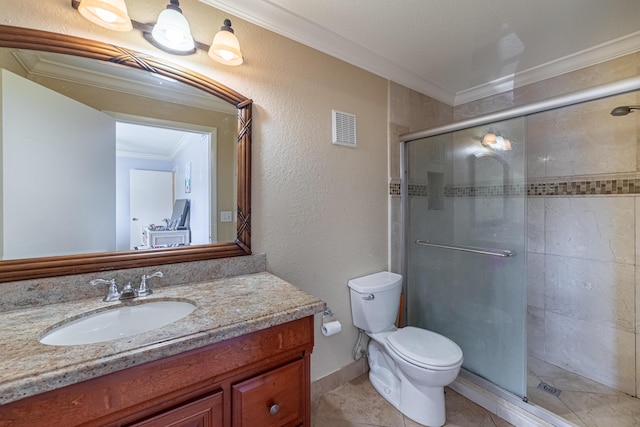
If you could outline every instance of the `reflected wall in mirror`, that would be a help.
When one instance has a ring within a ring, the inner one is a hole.
[[[0,58],[3,126],[2,259],[0,263],[0,281],[15,280],[250,254],[250,152],[251,100],[210,79],[164,61],[114,46],[79,38],[0,25]],[[171,220],[176,201],[189,200],[188,221]],[[131,210],[142,205],[147,213]],[[229,220],[229,213],[236,213],[237,221]],[[154,177],[140,179],[138,175]]]

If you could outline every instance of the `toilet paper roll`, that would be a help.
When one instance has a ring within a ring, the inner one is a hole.
[[[341,326],[340,322],[336,320],[337,321],[326,322],[328,323],[323,323],[322,330],[322,334],[325,336],[331,336],[336,334],[340,332],[341,330]]]

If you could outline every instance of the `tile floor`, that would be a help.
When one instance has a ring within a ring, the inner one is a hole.
[[[583,377],[531,357],[528,362],[528,393],[529,402],[542,407],[560,416],[579,427],[631,427],[640,426],[640,400]],[[313,401],[312,404],[312,427],[419,427],[419,424],[404,416],[382,397],[371,385],[367,373]],[[447,427],[504,427],[510,424],[447,387],[445,396],[447,412]],[[536,387],[541,381],[561,390],[558,398]]]
[[[368,373],[359,377],[324,395],[312,403],[312,427],[420,427],[421,425],[404,416],[389,403],[373,388],[368,379]],[[447,418],[446,427],[504,427],[513,426],[452,390],[447,388],[445,397]]]
[[[549,364],[535,358],[529,357],[528,362],[528,389],[527,393],[529,402],[542,407],[581,427],[617,427],[640,426],[640,399],[635,398],[578,375]],[[541,381],[561,390],[560,394],[557,398],[551,394],[536,388]]]

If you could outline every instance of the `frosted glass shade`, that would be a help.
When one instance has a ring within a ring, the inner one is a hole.
[[[127,11],[126,5],[124,0],[82,0],[78,7],[79,13],[88,20],[98,25],[112,30],[125,32],[133,29],[132,24]]]
[[[486,132],[481,138],[481,144],[486,147],[496,150],[510,151],[512,148],[510,140],[500,135],[495,135],[497,134],[490,132]]]
[[[173,9],[168,8],[160,13],[151,33],[154,40],[161,45],[169,49],[181,52],[187,52],[195,49],[195,43],[190,31],[190,27],[185,17],[179,12]]]
[[[209,56],[216,61],[226,65],[239,65],[243,63],[243,59],[238,40],[236,36],[231,32],[227,30],[221,30],[215,35],[211,46],[208,52]]]

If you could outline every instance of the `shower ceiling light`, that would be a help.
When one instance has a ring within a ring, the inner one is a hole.
[[[481,140],[481,144],[484,146],[495,150],[510,151],[512,148],[510,140],[498,134],[491,132],[487,132],[482,135]]]
[[[80,14],[88,20],[98,25],[111,30],[124,32],[132,30],[133,26],[131,20],[128,15],[127,8],[124,0],[81,0],[77,8]]]
[[[609,113],[613,116],[624,116],[630,113],[634,110],[640,110],[640,106],[620,106],[615,108]]]
[[[497,139],[495,134],[491,132],[488,132],[484,134],[483,135],[481,139],[481,144],[486,147],[489,147],[497,143]]]

